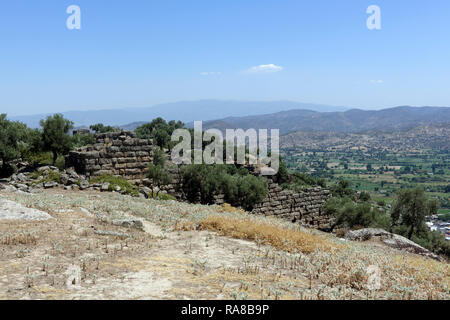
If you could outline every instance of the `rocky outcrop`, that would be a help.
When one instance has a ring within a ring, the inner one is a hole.
[[[12,201],[6,200],[0,197],[0,220],[21,220],[36,221],[52,219],[52,216],[45,212],[30,208],[27,208],[17,203]]]
[[[373,239],[377,239],[382,243],[387,246],[395,249],[412,253],[442,261],[443,259],[435,254],[406,238],[399,235],[390,233],[382,229],[370,228],[355,230],[346,232],[345,238],[352,240],[363,241],[367,241]]]

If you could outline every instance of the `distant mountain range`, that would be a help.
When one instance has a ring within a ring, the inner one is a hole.
[[[333,106],[285,101],[262,102],[252,101],[243,101],[203,100],[198,101],[186,101],[156,105],[148,108],[134,108],[102,110],[61,112],[66,118],[74,122],[77,127],[88,126],[97,123],[101,123],[108,125],[120,126],[132,130],[142,123],[148,122],[157,117],[161,117],[167,120],[179,120],[187,123],[196,120],[210,120],[233,116],[237,117],[253,115],[260,115],[295,109],[304,109],[322,112],[337,111],[344,111],[350,109],[345,107]],[[20,121],[34,128],[39,127],[39,121],[50,114],[35,114],[37,115],[17,116],[7,117],[15,121]]]
[[[200,101],[188,101],[156,105],[149,108],[137,108],[89,111],[77,111],[63,112],[64,116],[74,122],[76,127],[84,127],[97,123],[118,126],[124,129],[133,130],[138,126],[157,117],[161,117],[167,120],[181,120],[191,128],[193,120],[204,120],[203,129],[214,128],[220,129],[279,128],[281,134],[302,131],[353,133],[374,130],[392,131],[397,130],[407,130],[415,127],[433,124],[450,123],[450,107],[412,107],[406,106],[377,110],[365,110],[315,104],[309,104],[285,101],[269,102],[202,100]],[[39,127],[39,120],[45,118],[47,114],[8,117],[12,120],[20,121],[31,127]]]
[[[342,112],[320,112],[309,110],[292,110],[279,112],[271,114],[240,117],[229,117],[217,120],[204,122],[203,129],[214,128],[221,130],[242,128],[243,129],[253,128],[257,129],[268,128],[280,129],[280,134],[285,134],[298,131],[313,131],[332,132],[351,133],[368,131],[373,130],[383,131],[406,130],[420,126],[434,124],[450,123],[450,107],[412,107],[404,106],[374,111],[370,111],[355,109]]]

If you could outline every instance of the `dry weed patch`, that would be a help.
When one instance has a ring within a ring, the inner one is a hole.
[[[209,216],[199,222],[199,229],[214,231],[222,235],[245,240],[261,241],[265,244],[269,244],[277,249],[289,252],[301,252],[307,254],[313,252],[317,249],[327,251],[338,248],[338,246],[317,235],[314,235],[303,231],[286,228],[265,222],[260,222],[247,218],[237,218],[218,216]]]
[[[35,245],[37,242],[37,238],[35,234],[30,232],[17,232],[13,233],[8,233],[1,236],[0,237],[0,244],[5,245],[16,245],[20,244],[25,245],[31,245],[31,244]]]

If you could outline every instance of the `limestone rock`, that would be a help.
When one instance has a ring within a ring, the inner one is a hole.
[[[41,211],[35,209],[27,208],[15,202],[4,199],[0,197],[0,220],[30,220],[35,221],[53,219],[48,213]]]
[[[352,240],[366,241],[374,238],[378,238],[381,242],[387,246],[395,249],[412,253],[420,255],[441,261],[444,260],[437,255],[406,238],[399,235],[390,233],[382,229],[370,228],[366,228],[364,229],[354,230],[346,232],[345,238]]]
[[[143,228],[143,223],[141,220],[137,219],[133,219],[129,218],[131,219],[113,220],[112,223],[113,225],[130,228],[134,228],[142,230]]]
[[[59,185],[58,184],[58,183],[53,181],[51,182],[47,182],[43,184],[45,185],[43,185],[45,189],[53,188]]]
[[[102,191],[108,191],[110,186],[110,183],[106,182],[102,185],[101,190]]]
[[[65,174],[61,174],[60,179],[61,184],[66,185],[70,184],[69,183],[69,175]]]

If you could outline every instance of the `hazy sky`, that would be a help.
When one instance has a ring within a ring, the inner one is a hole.
[[[450,106],[450,1],[380,0],[309,0],[221,0],[128,0],[51,0],[41,1],[1,0],[0,5],[0,111],[13,115],[74,110],[151,106],[156,103],[199,99],[288,100],[368,108],[402,105],[423,105]],[[70,30],[66,27],[67,7],[73,3],[81,8],[81,30]],[[367,7],[375,4],[381,8],[381,30],[370,30],[366,27]]]

